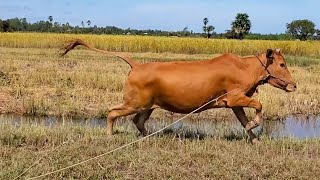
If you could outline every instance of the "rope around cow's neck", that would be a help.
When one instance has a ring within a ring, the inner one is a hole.
[[[101,157],[112,153],[116,151],[127,147],[131,145],[144,140],[156,134],[157,134],[171,126],[177,123],[206,106],[213,102],[217,102],[220,98],[228,94],[237,90],[240,90],[240,88],[236,88],[232,90],[221,95],[216,98],[212,99],[191,112],[187,114],[181,118],[162,128],[152,133],[137,140],[131,142],[109,151],[99,155],[85,160],[63,168],[53,171],[37,176],[31,177],[32,178],[27,178],[27,180],[36,179],[42,177],[48,176],[48,175],[63,171],[64,170],[69,169],[71,168],[85,163],[96,159]],[[245,86],[244,87],[244,88],[250,85],[252,85],[253,84],[249,84]],[[29,170],[30,168],[26,169]],[[26,172],[25,170],[24,174]]]

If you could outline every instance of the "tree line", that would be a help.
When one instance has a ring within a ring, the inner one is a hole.
[[[251,39],[282,40],[293,39],[306,40],[310,39],[316,40],[320,40],[320,30],[315,28],[315,23],[309,20],[305,19],[299,20],[295,20],[291,22],[286,24],[286,29],[287,27],[286,33],[282,34],[271,34],[267,35],[257,34],[250,33],[251,25],[248,14],[244,13],[238,13],[235,18],[235,19],[231,24],[231,29],[226,31],[224,36],[229,39]],[[208,18],[203,18],[203,30],[207,38],[215,35],[214,31],[215,27],[211,25],[208,25]]]
[[[150,29],[144,30],[130,29],[132,28],[123,29],[115,26],[111,26],[99,27],[95,25],[91,26],[92,22],[89,20],[81,21],[80,25],[72,26],[69,22],[63,23],[53,21],[53,17],[49,16],[47,20],[38,21],[34,23],[28,22],[26,18],[15,18],[4,20],[0,20],[0,32],[17,32],[15,31],[24,32],[45,32],[62,33],[85,34],[123,34],[144,35],[167,36],[199,36],[203,33],[195,33],[191,30],[190,32],[187,27],[180,31],[172,31],[154,30]]]
[[[95,25],[91,26],[91,20],[86,20],[81,22],[81,26],[78,25],[74,26],[67,22],[66,23],[54,22],[53,16],[49,16],[47,20],[38,21],[34,23],[28,22],[26,18],[15,18],[4,20],[0,20],[0,32],[13,32],[17,31],[34,32],[46,32],[63,33],[86,34],[117,34],[140,35],[167,36],[175,36],[217,38],[240,39],[252,39],[281,40],[298,39],[302,40],[315,39],[320,40],[320,30],[315,29],[315,24],[311,21],[306,19],[300,20],[295,20],[287,24],[286,23],[287,32],[280,34],[268,34],[250,33],[251,22],[247,13],[238,13],[231,25],[230,29],[225,31],[225,33],[214,33],[215,26],[209,24],[209,18],[203,18],[203,33],[196,33],[186,27],[179,31],[172,31],[154,30],[150,29],[146,30],[140,30],[128,28],[124,29],[118,27],[112,26],[99,27]]]

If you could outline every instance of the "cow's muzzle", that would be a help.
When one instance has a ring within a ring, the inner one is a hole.
[[[292,92],[296,91],[297,88],[296,83],[292,82],[293,83],[290,83],[286,86],[285,91],[288,92]]]

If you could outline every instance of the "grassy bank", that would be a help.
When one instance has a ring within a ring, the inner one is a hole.
[[[65,58],[59,58],[56,53],[57,49],[17,48],[0,48],[0,113],[15,113],[40,116],[41,115],[47,115],[71,117],[105,117],[108,107],[122,102],[122,95],[123,85],[129,71],[129,66],[121,60],[85,50],[76,50],[71,53]],[[269,85],[261,86],[259,95],[255,97],[261,101],[264,109],[264,116],[271,118],[283,117],[293,114],[318,114],[320,106],[319,100],[320,85],[319,81],[320,77],[320,60],[316,58],[296,57],[289,56],[287,60],[289,63],[291,72],[298,85],[298,90],[293,93],[286,93]],[[205,59],[216,55],[199,54],[195,55],[176,54],[166,53],[129,53],[128,55],[133,57],[140,62],[161,61],[169,61],[174,59],[195,60]],[[204,112],[199,115],[203,117],[222,118],[229,118],[231,114],[229,109],[216,109]],[[164,116],[164,111],[158,110],[152,115],[155,117]]]
[[[129,147],[87,163],[49,176],[44,179],[154,179],[162,178],[167,179],[267,179],[317,179],[319,175],[320,162],[319,139],[309,140],[282,139],[272,140],[262,136],[263,143],[256,146],[249,144],[241,134],[236,138],[227,140],[224,136],[206,137],[202,140],[189,138],[169,133],[161,133],[161,134]],[[118,129],[116,135],[111,138],[107,138],[105,129],[63,125],[51,128],[24,123],[18,128],[3,122],[0,126],[0,179],[13,179],[42,156],[46,157],[23,176],[23,179],[46,173],[106,152],[138,138],[134,132]],[[66,141],[68,142],[48,155],[49,151]]]
[[[258,52],[265,52],[267,48],[280,48],[287,54],[298,56],[320,56],[320,41],[307,41],[303,42],[297,41],[282,41],[260,40],[244,40],[246,43],[255,48],[255,50],[248,47],[242,42],[238,40],[216,39],[194,38],[159,37],[146,36],[96,35],[86,35],[64,34],[42,33],[0,33],[0,47],[23,48],[60,48],[62,43],[73,38],[79,38],[83,39],[97,47],[106,49],[111,51],[132,52],[148,52],[161,53],[166,52],[188,54],[215,54],[231,52],[241,55],[255,54]]]

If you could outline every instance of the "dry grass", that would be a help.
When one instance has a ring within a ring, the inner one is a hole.
[[[184,38],[162,37],[139,36],[111,35],[86,35],[64,34],[30,33],[0,33],[0,47],[23,48],[56,48],[61,47],[61,43],[62,43],[73,38],[80,38],[85,40],[97,47],[106,49],[111,51],[132,52],[148,52],[161,53],[165,52],[189,54],[216,54],[229,52],[242,55],[255,54],[256,51],[265,52],[267,48],[281,48],[287,54],[299,56],[320,56],[320,41],[307,41],[303,42],[297,41],[282,41],[260,40],[243,40],[248,44],[257,50],[253,50],[238,40],[215,39],[195,38]]]
[[[108,107],[122,102],[122,89],[129,70],[129,66],[120,60],[115,58],[84,50],[77,50],[72,52],[65,58],[59,58],[55,53],[57,49],[17,48],[0,48],[0,68],[2,72],[0,75],[0,109],[2,113],[16,113],[32,115],[47,115],[77,117],[105,117]],[[256,97],[263,103],[264,115],[270,118],[286,117],[290,114],[318,114],[320,105],[319,102],[319,94],[320,90],[319,79],[320,75],[318,58],[307,58],[287,57],[288,61],[291,65],[290,69],[292,74],[298,85],[298,90],[293,93],[286,93],[267,85],[260,88],[260,94]],[[128,53],[140,62],[159,61],[169,61],[176,58],[187,60],[194,60],[205,59],[216,55],[198,54],[200,55],[188,55],[164,53]],[[230,111],[225,109],[215,109],[200,114],[200,116],[205,117],[209,116],[213,118],[226,118],[230,117]],[[152,115],[156,117],[163,115],[163,111],[157,111]]]
[[[257,146],[247,143],[245,138],[241,138],[228,140],[223,137],[217,136],[200,140],[183,137],[177,137],[173,134],[160,134],[130,147],[79,166],[45,177],[45,179],[160,179],[317,179],[319,175],[320,162],[319,139],[311,140],[284,139],[274,140],[263,137],[263,143]],[[15,177],[41,157],[46,156],[40,163],[26,173],[23,178],[31,177],[46,173],[106,152],[138,138],[134,133],[118,130],[117,134],[111,138],[106,138],[106,130],[98,128],[90,128],[75,126],[56,126],[52,128],[24,123],[18,128],[9,124],[0,124],[0,179],[11,179]],[[70,142],[48,155],[48,151],[71,138]]]

